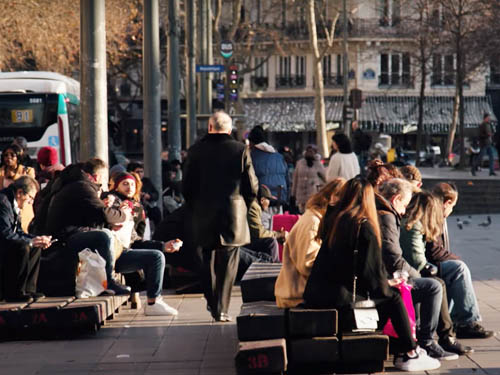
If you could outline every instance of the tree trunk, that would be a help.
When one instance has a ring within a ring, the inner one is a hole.
[[[424,107],[424,103],[426,84],[426,74],[427,76],[426,67],[426,63],[425,59],[423,59],[420,67],[421,75],[420,94],[418,100],[418,117],[417,130],[416,153],[416,167],[420,166],[420,151],[422,147],[423,123]],[[426,56],[423,53],[422,56]]]
[[[307,0],[307,7],[309,37],[313,53],[314,67],[314,73],[315,93],[314,102],[315,112],[316,140],[318,149],[322,156],[326,158],[329,155],[328,144],[326,133],[326,118],[324,96],[324,89],[322,69],[322,56],[319,50],[317,36],[314,0]]]
[[[447,140],[446,153],[446,160],[451,162],[450,155],[452,154],[454,141],[458,122],[458,117],[460,102],[460,98],[459,93],[457,88],[455,93],[453,109],[452,122],[449,131]]]

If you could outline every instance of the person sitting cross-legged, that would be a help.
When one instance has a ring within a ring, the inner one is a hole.
[[[0,284],[4,281],[3,289],[7,302],[28,302],[44,297],[42,293],[37,293],[36,289],[40,263],[41,251],[49,247],[51,243],[51,236],[34,236],[26,233],[21,229],[20,211],[27,206],[32,204],[38,188],[38,184],[31,176],[21,176],[6,188],[0,191]],[[5,275],[1,277],[2,270]]]

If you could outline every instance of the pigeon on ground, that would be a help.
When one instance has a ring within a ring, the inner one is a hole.
[[[457,225],[460,230],[464,229],[463,228],[463,222],[459,219],[461,218],[457,218]]]
[[[461,222],[465,225],[467,225],[471,224],[471,220],[467,219],[465,219]]]
[[[487,217],[486,221],[483,222],[478,224],[478,226],[487,227],[490,225],[491,225],[492,221],[490,216],[487,216]]]

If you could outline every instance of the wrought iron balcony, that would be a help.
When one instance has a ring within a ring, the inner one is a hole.
[[[305,87],[306,81],[306,79],[305,75],[292,75],[288,76],[276,76],[276,88],[279,89],[286,88],[290,88]]]
[[[262,90],[263,91],[267,90],[269,81],[268,82],[268,77],[258,76],[252,76],[251,79],[251,90],[254,91],[258,91]]]
[[[401,74],[399,73],[383,73],[378,76],[379,81],[378,86],[388,88],[414,88],[414,82],[413,78],[410,74],[406,73]]]
[[[344,83],[343,75],[325,75],[324,77],[323,75],[323,80],[325,88],[336,88],[343,87],[343,81]]]

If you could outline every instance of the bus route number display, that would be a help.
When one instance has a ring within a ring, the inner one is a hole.
[[[33,110],[29,109],[16,109],[11,111],[12,121],[14,123],[29,123],[33,122]]]

